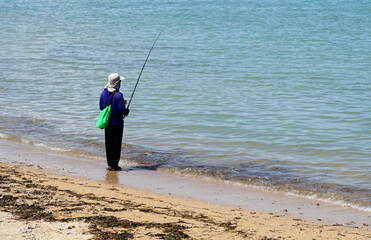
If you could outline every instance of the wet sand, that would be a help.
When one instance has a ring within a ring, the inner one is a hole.
[[[354,210],[302,199],[219,183],[136,168],[129,168],[120,172],[106,172],[104,161],[56,153],[15,142],[0,139],[1,185],[1,210],[9,213],[20,222],[29,221],[29,225],[35,221],[55,222],[59,223],[76,222],[76,225],[88,223],[89,227],[80,229],[80,234],[93,236],[104,239],[103,236],[114,239],[121,237],[140,239],[188,238],[199,239],[267,239],[271,238],[292,239],[371,239],[370,224],[370,214]]]

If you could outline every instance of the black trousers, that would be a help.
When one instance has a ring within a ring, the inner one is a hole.
[[[106,152],[107,162],[108,166],[113,167],[119,166],[118,165],[121,154],[121,149],[123,134],[123,125],[114,126],[110,124],[105,130],[105,142]]]

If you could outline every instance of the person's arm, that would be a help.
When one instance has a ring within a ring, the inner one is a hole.
[[[103,93],[105,92],[102,92],[100,96],[99,107],[101,111],[105,108],[104,100]]]
[[[127,116],[129,113],[129,109],[126,108],[125,101],[123,97],[123,95],[121,95],[118,100],[118,109],[121,116],[125,116],[123,115]]]
[[[129,110],[130,109],[126,108],[125,104],[127,103],[126,100],[124,100],[124,104],[125,108],[123,114],[124,116],[128,116],[129,114]]]
[[[128,116],[130,111],[128,108],[125,108],[124,112],[124,116]]]

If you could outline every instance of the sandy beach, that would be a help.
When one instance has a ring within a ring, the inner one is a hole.
[[[65,163],[69,159],[77,159],[73,156],[55,155],[39,149],[3,140],[1,145],[0,184],[0,210],[1,214],[0,233],[3,239],[187,239],[345,239],[371,239],[371,234],[368,222],[347,225],[341,224],[329,224],[319,218],[315,221],[311,221],[286,215],[288,210],[280,212],[258,211],[245,208],[229,206],[175,196],[171,192],[167,194],[130,187],[120,184],[118,180],[124,175],[131,176],[137,171],[105,172],[105,180],[90,180],[83,177],[77,177],[62,171],[56,171],[51,164],[51,159],[58,166],[57,158]],[[37,162],[42,160],[50,165],[49,169],[40,166]],[[77,160],[73,169],[81,169]],[[15,157],[22,159],[23,163],[14,161]],[[14,151],[9,152],[9,145]],[[59,168],[64,169],[61,164]]]
[[[131,188],[76,178],[47,174],[42,170],[16,167],[9,165],[1,164],[1,191],[0,208],[2,213],[1,228],[1,234],[7,239],[135,239],[283,239],[366,239],[371,238],[371,232],[342,226],[329,226],[305,221],[271,213],[251,211],[247,211],[240,208],[224,206],[170,196],[156,194]],[[117,171],[109,174],[116,175]]]

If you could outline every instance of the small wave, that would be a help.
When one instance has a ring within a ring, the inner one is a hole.
[[[58,152],[68,152],[72,150],[70,149],[52,146],[42,143],[38,142],[28,139],[21,137],[10,135],[11,134],[0,133],[0,138],[2,139],[6,139],[12,141],[19,142],[28,145],[33,146],[38,148],[47,149]]]
[[[273,187],[257,184],[259,183],[246,184],[238,182],[228,181],[223,181],[226,183],[231,184],[242,187],[247,187],[255,189],[260,190],[271,192],[278,194],[283,194],[291,197],[309,199],[309,200],[318,201],[329,204],[339,206],[346,208],[350,208],[368,213],[371,213],[371,207],[367,206],[363,206],[360,204],[347,202],[330,196],[326,197],[322,197],[317,194],[308,194],[293,190],[290,190],[292,191],[282,189],[280,190],[275,187]]]
[[[256,184],[246,184],[237,182],[229,181],[224,181],[226,184],[230,184],[241,187],[247,187],[252,188],[257,190],[261,190],[271,192],[278,194],[283,194],[291,197],[309,199],[309,200],[318,201],[329,204],[339,206],[346,208],[350,208],[368,213],[371,213],[371,207],[359,205],[360,204],[346,202],[335,198],[327,197],[329,198],[323,197],[321,197],[316,194],[308,194],[292,191],[278,190],[274,188]]]
[[[70,149],[64,148],[52,146],[42,143],[27,139],[23,138],[15,137],[9,138],[11,140],[15,140],[25,144],[33,146],[37,148],[51,150],[55,152],[69,152],[72,150]]]
[[[247,184],[239,182],[229,181],[229,180],[224,182],[242,187],[243,186],[248,187],[255,189],[260,190],[271,192],[278,194],[285,194],[283,195],[299,198],[310,199],[308,200],[318,201],[329,204],[357,210],[369,213],[371,213],[371,207],[367,206],[363,206],[364,202],[360,202],[360,204],[349,202],[339,199],[335,196],[331,196],[331,194],[325,194],[325,196],[321,196],[320,197],[321,193],[316,194],[306,193],[305,192],[310,190],[296,190],[294,189],[288,190],[281,187],[283,186],[267,186],[267,185],[252,181],[250,184]],[[289,187],[293,188],[293,186]]]
[[[319,197],[319,196],[315,194],[311,195],[301,194],[302,193],[288,192],[283,193],[288,196],[290,196],[304,198],[319,201],[331,204],[354,209],[361,211],[368,212],[366,213],[371,213],[371,207],[366,207],[351,203],[348,203],[344,201],[328,198]]]
[[[368,213],[371,213],[371,207],[365,204],[365,202],[348,202],[341,199],[341,194],[339,197],[330,194],[326,194],[318,192],[318,194],[314,193],[309,189],[292,189],[295,188],[292,184],[288,190],[282,185],[272,185],[270,181],[265,181],[260,178],[248,177],[242,181],[237,179],[230,178],[224,174],[220,172],[208,171],[202,171],[195,169],[191,167],[186,168],[178,167],[166,166],[162,166],[161,170],[171,173],[181,175],[188,177],[195,177],[200,179],[204,181],[215,182],[220,182],[224,184],[232,185],[238,187],[244,187],[254,189],[259,191],[268,192],[276,194],[284,194],[284,195],[298,198],[302,198],[321,202],[346,208],[350,208]],[[318,191],[321,191],[319,188]]]
[[[0,139],[8,139],[9,137],[9,135],[2,133],[0,133]]]
[[[65,149],[63,148],[50,146],[42,143],[38,143],[32,142],[31,145],[35,146],[35,147],[47,149],[58,152],[68,152],[72,150],[69,149]]]
[[[53,146],[48,144],[29,139],[22,137],[12,135],[3,133],[0,133],[0,139],[6,139],[6,140],[20,143],[34,147],[38,149],[44,150],[51,151],[58,154],[67,154],[72,156],[81,157],[87,157],[91,159],[102,160],[104,155],[100,154],[86,151],[81,150],[81,149],[62,147]]]

